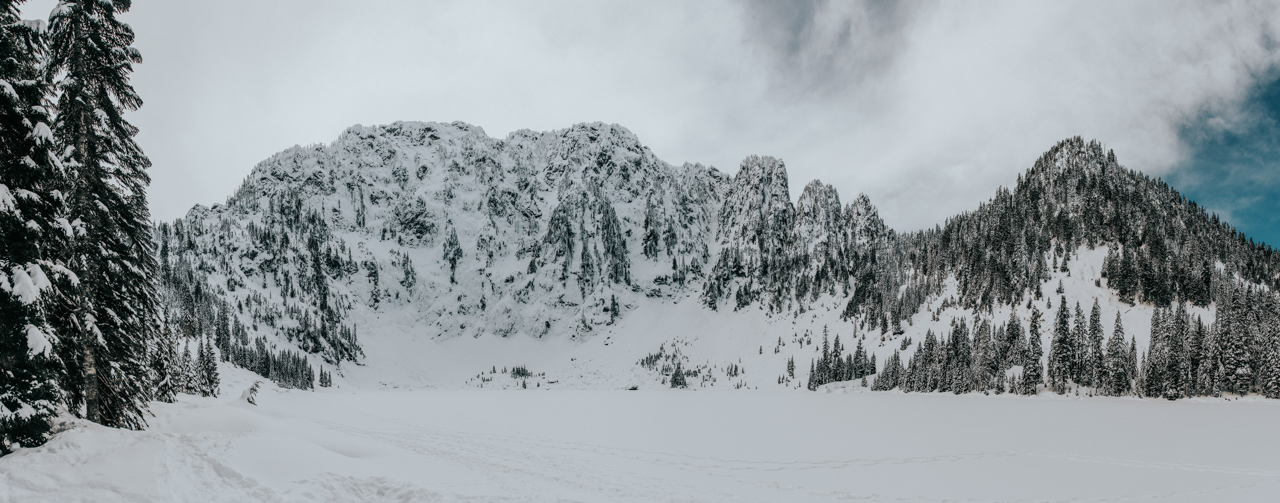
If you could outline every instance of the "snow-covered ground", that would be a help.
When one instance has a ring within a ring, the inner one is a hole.
[[[859,340],[883,362],[905,336],[919,342],[927,329],[944,334],[953,318],[979,316],[941,302],[955,290],[953,284],[914,316],[903,335],[882,341],[879,333],[839,319],[840,302],[828,299],[803,314],[769,314],[757,308],[710,313],[693,294],[627,299],[625,316],[587,337],[441,337],[408,311],[356,313],[367,357],[359,365],[343,364],[335,378],[339,389],[282,390],[266,382],[254,407],[239,398],[257,376],[223,364],[222,398],[182,397],[177,404],[154,404],[150,429],[140,432],[114,430],[74,420],[48,444],[0,458],[0,503],[34,501],[834,501],[1280,501],[1280,402],[1257,399],[1193,399],[1174,402],[1128,398],[872,393],[855,383],[837,383],[815,393],[802,390],[808,361],[819,356],[824,325],[850,350]],[[1069,274],[1056,272],[1036,304],[1048,323],[1061,301],[1054,289],[1061,280],[1069,306],[1101,300],[1107,335],[1118,310],[1139,348],[1146,348],[1151,306],[1123,306],[1095,282],[1104,251],[1080,249]],[[640,358],[661,352],[700,372],[687,390],[669,390],[660,371],[639,365]],[[795,379],[778,383],[793,356],[798,366]],[[1008,307],[982,316],[996,324],[1009,318]],[[507,370],[524,366],[534,375],[516,379]],[[1213,311],[1194,310],[1209,320]],[[1031,311],[1019,302],[1020,317]]]
[[[0,458],[0,501],[745,501],[782,502],[855,500],[862,501],[1275,501],[1280,498],[1280,402],[1258,400],[1162,400],[881,393],[862,392],[860,386],[817,393],[774,389],[747,392],[728,389],[666,390],[321,389],[314,392],[283,390],[265,384],[255,407],[237,398],[253,376],[224,366],[223,398],[183,397],[178,404],[156,404],[149,431],[120,431],[76,421],[46,445]]]

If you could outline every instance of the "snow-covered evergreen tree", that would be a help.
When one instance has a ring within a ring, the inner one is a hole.
[[[1106,373],[1104,349],[1103,350],[1104,336],[1101,321],[1101,310],[1098,299],[1096,297],[1090,312],[1087,335],[1088,343],[1088,350],[1085,365],[1086,385],[1100,389],[1104,387],[1103,380]]]
[[[1088,350],[1087,326],[1083,311],[1078,301],[1073,310],[1074,315],[1071,334],[1072,346],[1069,368],[1067,373],[1072,381],[1077,384],[1085,383],[1085,374]]]
[[[1040,328],[1041,313],[1038,309],[1033,307],[1028,332],[1028,349],[1023,364],[1024,368],[1022,376],[1023,377],[1022,388],[1024,394],[1036,394],[1038,385],[1043,381],[1043,365],[1042,361],[1043,355]]]
[[[1075,353],[1068,306],[1064,295],[1059,303],[1055,321],[1048,363],[1048,374],[1049,382],[1053,390],[1060,394],[1064,393],[1066,384],[1070,377],[1070,372],[1072,364],[1072,358]]]
[[[1117,312],[1112,335],[1109,339],[1105,356],[1105,393],[1111,396],[1118,396],[1128,394],[1130,389],[1129,360],[1129,349],[1126,343],[1124,330],[1121,315]]]
[[[1223,315],[1223,319],[1217,323],[1220,325],[1222,363],[1224,368],[1224,382],[1225,390],[1238,394],[1244,394],[1248,392],[1254,379],[1252,348],[1253,344],[1252,329],[1250,325],[1246,307],[1248,293],[1236,290],[1231,297],[1230,309]]]
[[[105,425],[136,429],[144,426],[151,391],[144,360],[148,342],[158,331],[154,286],[155,258],[145,191],[150,179],[144,171],[151,164],[134,140],[138,130],[124,119],[122,113],[137,109],[143,103],[128,81],[133,65],[142,61],[139,52],[131,46],[135,37],[131,28],[115,17],[129,9],[131,1],[63,0],[50,15],[50,48],[45,77],[56,85],[58,112],[52,128],[62,160],[70,174],[67,192],[69,217],[79,229],[67,256],[67,265],[80,278],[80,286],[62,317],[61,330],[67,341],[59,355],[67,365],[65,384],[72,410]]]
[[[64,398],[57,379],[63,368],[56,354],[68,341],[65,332],[55,329],[56,310],[62,296],[75,289],[76,279],[63,268],[59,255],[73,230],[65,218],[63,171],[50,151],[54,147],[46,101],[48,86],[39,74],[39,59],[44,51],[43,24],[19,21],[18,1],[0,0],[0,456],[16,447],[37,445],[45,440],[52,418]]]
[[[196,365],[191,352],[189,342],[184,342],[183,347],[183,352],[178,363],[175,375],[178,391],[182,393],[191,394],[197,393],[196,388]]]
[[[686,388],[687,384],[683,370],[680,362],[677,361],[674,369],[672,372],[670,379],[670,388]]]
[[[149,360],[151,371],[150,375],[152,382],[152,395],[154,400],[171,403],[175,400],[175,394],[181,391],[176,381],[179,361],[176,351],[176,338],[170,323],[164,322],[158,336],[151,341],[148,348]]]
[[[203,396],[217,396],[219,392],[220,380],[217,368],[217,358],[211,343],[206,339],[202,338],[199,346],[198,367],[198,383],[199,393]]]

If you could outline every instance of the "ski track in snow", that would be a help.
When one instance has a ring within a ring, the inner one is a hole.
[[[254,377],[239,369],[224,367],[223,398],[182,397],[178,404],[157,404],[150,430],[131,433],[76,421],[46,445],[0,458],[0,502],[51,501],[396,501],[411,502],[608,501],[637,502],[748,501],[1274,501],[1280,494],[1280,435],[1273,427],[1280,405],[1267,401],[1170,401],[1127,399],[840,392],[673,390],[324,390],[304,392],[265,386],[255,407],[234,398]]]

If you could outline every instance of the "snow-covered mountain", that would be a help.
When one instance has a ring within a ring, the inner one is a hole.
[[[349,129],[331,144],[286,149],[259,164],[225,205],[196,206],[186,217],[156,228],[170,317],[188,335],[222,330],[232,345],[301,350],[316,364],[364,376],[364,382],[446,385],[493,382],[497,366],[540,363],[538,380],[609,386],[665,382],[675,361],[686,365],[705,385],[724,380],[740,386],[798,385],[806,371],[784,376],[788,361],[823,358],[814,336],[828,330],[852,357],[855,344],[884,363],[896,348],[905,360],[929,331],[946,335],[960,318],[976,330],[984,320],[992,333],[1012,315],[1026,323],[1034,307],[1050,321],[1063,300],[1088,306],[1097,298],[1108,321],[1120,311],[1133,343],[1146,348],[1155,307],[1184,301],[1205,324],[1213,321],[1215,300],[1238,289],[1274,291],[1279,261],[1269,247],[1253,243],[1159,181],[1125,169],[1096,142],[1066,139],[1041,157],[1012,190],[1000,188],[992,200],[931,230],[901,234],[887,228],[865,194],[844,205],[834,187],[812,180],[793,204],[783,161],[750,155],[732,176],[701,164],[667,165],[621,126],[593,123],[550,132],[519,131],[499,140],[466,123],[402,123]],[[1043,331],[1046,352],[1053,335]]]

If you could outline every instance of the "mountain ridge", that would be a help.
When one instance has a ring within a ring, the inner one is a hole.
[[[643,315],[649,298],[699,302],[709,312],[730,313],[754,308],[795,319],[814,309],[839,317],[831,322],[887,342],[906,337],[919,314],[941,300],[973,317],[991,317],[1003,307],[1046,301],[1047,282],[1071,271],[1071,261],[1097,246],[1108,248],[1091,291],[1124,304],[1166,306],[1177,300],[1204,307],[1235,287],[1276,289],[1277,259],[1269,247],[1253,243],[1164,184],[1118,165],[1114,153],[1076,137],[1059,142],[1019,176],[1017,185],[931,229],[899,234],[886,226],[864,193],[843,206],[835,188],[814,179],[793,203],[785,163],[772,157],[748,156],[733,176],[696,163],[673,166],[662,161],[620,125],[586,123],[551,132],[516,131],[499,140],[466,123],[397,122],[389,125],[350,127],[331,144],[290,148],[259,163],[224,206],[196,207],[180,220],[156,225],[163,268],[198,271],[172,283],[173,298],[191,297],[196,282],[205,286],[203,314],[183,314],[184,306],[169,302],[171,318],[233,318],[280,348],[295,346],[333,365],[360,360],[353,319],[400,313],[433,338],[566,335],[576,341],[612,332],[619,319]]]

